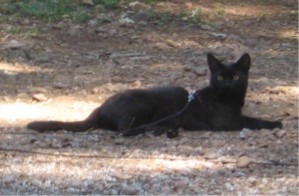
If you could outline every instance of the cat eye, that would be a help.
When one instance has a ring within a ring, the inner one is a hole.
[[[239,75],[234,75],[233,78],[233,80],[238,80],[239,79]]]
[[[217,76],[217,80],[221,81],[225,78],[223,76],[219,75]]]

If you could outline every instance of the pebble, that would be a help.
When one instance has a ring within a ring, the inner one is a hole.
[[[219,156],[219,154],[213,151],[212,151],[208,150],[210,151],[204,152],[204,157],[208,159],[212,159],[220,157]]]
[[[139,11],[139,12],[131,17],[132,19],[133,20],[137,23],[147,22],[150,16],[149,15],[147,12]]]
[[[126,195],[136,195],[138,191],[135,187],[131,186],[123,186],[125,187],[121,190],[121,194]]]
[[[109,36],[115,36],[117,33],[118,32],[117,29],[110,29],[106,32],[108,32]]]
[[[97,26],[99,22],[98,21],[97,19],[93,19],[93,20],[88,21],[88,25],[93,26],[91,27]]]
[[[11,41],[4,45],[3,48],[6,49],[21,49],[27,46],[28,45],[24,42],[19,41],[15,40],[11,40]]]
[[[89,6],[94,6],[94,2],[91,0],[82,0],[82,3]]]
[[[205,67],[204,69],[201,67],[196,67],[192,70],[194,74],[195,73],[198,77],[202,76],[206,76],[207,74],[207,70]]]
[[[178,48],[181,44],[170,39],[167,39],[166,42],[169,46],[176,48]]]
[[[174,188],[177,189],[181,189],[185,187],[188,187],[189,182],[188,179],[181,179],[183,180],[179,180],[174,183]]]
[[[275,135],[280,138],[284,137],[286,134],[287,133],[286,130],[280,130],[276,132]]]
[[[225,187],[229,190],[231,191],[234,190],[233,186],[229,183],[225,183]]]
[[[206,30],[213,30],[215,29],[211,26],[207,25],[200,25],[201,29]]]
[[[119,20],[120,25],[124,27],[130,27],[135,24],[135,21],[127,17],[125,18],[123,18]]]
[[[61,89],[69,88],[69,85],[67,84],[62,83],[58,82],[56,83],[54,83],[53,86],[54,88]]]
[[[114,144],[117,145],[121,145],[125,144],[125,142],[123,138],[117,138],[119,139],[115,139]]]
[[[248,138],[253,131],[249,129],[244,128],[244,130],[243,128],[239,135],[240,140],[241,139],[245,139]]]
[[[47,98],[43,93],[36,93],[38,94],[33,94],[32,99],[38,102],[48,101],[46,100],[48,100],[48,96]]]
[[[229,35],[223,33],[219,33],[214,32],[210,33],[210,34],[218,38],[225,38]]]
[[[251,158],[247,157],[248,156],[244,156],[240,158],[237,163],[237,167],[240,168],[248,168],[251,162],[252,162]]]
[[[187,138],[182,138],[179,143],[180,143],[180,145],[188,144],[189,143],[189,139]]]
[[[138,1],[134,1],[134,2],[129,3],[129,7],[136,10],[136,9],[141,10],[147,10],[151,8],[151,6],[144,3]]]

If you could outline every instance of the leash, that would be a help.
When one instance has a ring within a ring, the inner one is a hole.
[[[165,117],[156,121],[152,122],[148,124],[142,125],[138,127],[132,128],[127,129],[122,131],[121,135],[128,136],[130,136],[127,134],[134,133],[134,131],[138,131],[138,130],[142,129],[155,125],[173,118],[181,114],[187,109],[190,104],[192,100],[194,100],[196,95],[196,91],[192,91],[188,94],[188,98],[187,102],[183,108],[179,111],[171,115]],[[172,138],[177,137],[178,134],[177,131],[174,132],[171,130],[167,132],[167,136],[168,138]]]

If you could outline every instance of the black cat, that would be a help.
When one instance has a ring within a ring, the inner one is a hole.
[[[244,104],[248,81],[248,74],[251,62],[249,54],[244,54],[237,62],[230,64],[224,64],[218,61],[212,54],[208,54],[207,57],[209,67],[211,72],[210,85],[205,88],[189,94],[184,88],[174,86],[145,89],[126,90],[111,97],[102,105],[93,111],[88,118],[82,121],[72,122],[48,121],[38,121],[29,123],[26,127],[39,131],[50,131],[65,130],[77,132],[82,132],[87,130],[100,128],[117,131],[121,133],[125,136],[130,136],[139,134],[149,130],[158,130],[159,134],[163,130],[176,130],[180,128],[187,130],[241,130],[242,128],[257,129],[267,129],[282,128],[282,123],[278,121],[268,121],[245,116],[241,115],[241,109]],[[171,136],[176,136],[176,132]]]

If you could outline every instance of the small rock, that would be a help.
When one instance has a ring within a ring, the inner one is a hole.
[[[176,181],[174,183],[174,188],[177,189],[182,189],[186,187],[188,187],[189,181],[188,179],[184,179]]]
[[[136,80],[132,85],[132,87],[139,88],[142,86],[142,82],[140,80]]]
[[[210,131],[211,132],[206,132],[201,135],[200,138],[204,139],[205,138],[210,139],[213,135],[214,134]]]
[[[280,130],[276,132],[275,135],[280,138],[284,137],[286,134],[287,133],[286,130]]]
[[[139,12],[131,17],[133,21],[134,20],[136,23],[147,23],[147,22],[149,18],[150,17],[148,13],[143,11],[139,11]]]
[[[178,48],[180,45],[180,43],[178,43],[170,39],[167,39],[166,42],[169,46],[176,48]]]
[[[94,2],[91,0],[82,0],[82,3],[86,5],[93,6],[94,6]]]
[[[180,145],[188,144],[189,143],[189,139],[187,138],[182,138],[179,143],[180,143]]]
[[[269,144],[264,142],[264,143],[257,144],[259,145],[256,147],[261,148],[268,148],[269,146]]]
[[[48,100],[48,96],[47,98],[44,94],[40,93],[36,93],[38,94],[34,94],[32,97],[32,99],[36,101],[41,102]]]
[[[129,7],[136,10],[147,10],[151,9],[151,6],[144,3],[142,2],[137,1],[129,3]]]
[[[111,23],[113,20],[110,18],[108,18],[110,17],[105,14],[99,14],[101,15],[97,16],[96,21],[97,19],[97,22],[102,24],[107,23]]]
[[[273,131],[268,129],[262,129],[258,132],[260,133],[259,135],[264,138],[268,141],[272,140],[276,140],[276,138]]]
[[[242,39],[239,35],[231,34],[226,37],[230,40],[242,41]]]
[[[237,167],[240,168],[248,168],[249,166],[249,165],[252,161],[249,157],[245,156],[244,156],[240,158],[237,163]]]
[[[94,94],[99,94],[101,92],[101,88],[100,87],[96,87],[94,88],[90,91]]]
[[[23,25],[29,25],[30,24],[30,20],[26,18],[26,20],[25,18],[22,22]]]
[[[282,43],[281,46],[286,47],[291,47],[292,44],[290,43]]]
[[[117,34],[117,29],[116,29],[112,28],[114,29],[109,29],[108,32],[109,36],[113,36]]]
[[[225,23],[222,21],[215,21],[213,25],[215,28],[219,29],[223,29]]]
[[[208,75],[207,74],[207,70],[206,68],[202,68],[202,67],[197,66],[195,67],[185,67],[185,70],[188,71],[189,71],[197,75],[199,77]]]
[[[89,20],[88,23],[89,26],[93,27],[98,25],[99,23],[100,22],[96,19],[92,19],[94,20]]]
[[[116,140],[115,138],[114,144],[117,145],[123,145],[125,142],[123,138],[117,138]]]
[[[135,21],[127,17],[125,18],[123,18],[119,20],[120,25],[125,26],[129,26],[135,24]]]
[[[204,157],[208,159],[212,159],[220,157],[219,156],[219,154],[213,151],[207,151],[209,152],[204,152]]]
[[[244,130],[243,128],[239,135],[240,139],[244,139],[248,138],[248,137],[253,131],[249,129],[244,128]]]
[[[97,7],[95,7],[98,12],[99,13],[103,13],[107,10],[106,9],[103,5],[99,4],[97,5],[95,6]]]
[[[72,36],[78,35],[80,33],[80,29],[82,29],[82,26],[78,25],[76,25],[72,27],[68,30],[68,34]]]
[[[53,86],[54,88],[61,89],[69,88],[69,85],[64,83],[56,82],[58,83],[54,83]]]
[[[27,45],[26,43],[15,40],[11,40],[11,41],[4,45],[3,48],[6,49],[21,49],[27,46]]]
[[[248,20],[244,20],[243,23],[244,25],[249,26],[252,24],[252,21]]]
[[[214,28],[208,25],[200,25],[200,28],[206,30],[214,30]]]
[[[108,30],[105,28],[101,26],[101,27],[96,28],[95,31],[97,33],[106,33]]]
[[[234,190],[233,186],[229,183],[225,183],[225,187],[229,190],[231,191]]]
[[[15,76],[19,74],[17,73],[12,71],[6,70],[5,71],[4,69],[3,74],[10,76]]]
[[[219,38],[226,38],[227,36],[227,34],[221,33],[209,33],[212,35]]]
[[[129,185],[125,186],[124,187],[121,191],[121,194],[126,195],[135,195],[139,192],[138,191],[135,187],[131,186],[127,186]]]
[[[46,187],[50,187],[52,183],[51,180],[46,180],[44,183],[45,188]]]

